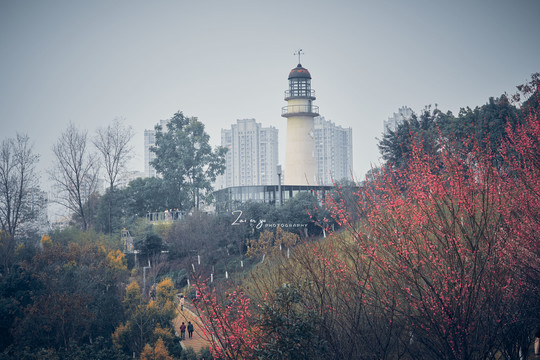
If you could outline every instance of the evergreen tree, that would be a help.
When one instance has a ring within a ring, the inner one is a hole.
[[[149,149],[155,153],[157,157],[150,163],[163,178],[173,195],[171,207],[187,211],[194,209],[198,210],[201,203],[212,190],[212,183],[218,175],[223,173],[225,168],[225,148],[219,147],[213,151],[209,143],[209,135],[205,132],[204,124],[195,117],[185,117],[182,112],[177,112],[168,122],[166,132],[160,125],[156,125],[155,145]]]

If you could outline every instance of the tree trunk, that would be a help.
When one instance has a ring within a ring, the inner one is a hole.
[[[111,180],[110,185],[110,191],[108,205],[108,220],[109,234],[112,235],[112,201],[114,186],[113,182]]]

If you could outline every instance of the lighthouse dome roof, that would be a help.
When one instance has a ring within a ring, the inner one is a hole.
[[[311,76],[308,70],[304,68],[303,68],[301,64],[298,64],[297,67],[296,67],[290,71],[288,79],[298,78],[302,78],[311,79]]]

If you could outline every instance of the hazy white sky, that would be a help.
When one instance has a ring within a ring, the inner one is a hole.
[[[93,133],[98,126],[105,126],[116,117],[122,117],[134,128],[136,156],[132,164],[133,169],[143,170],[143,132],[179,110],[190,116],[196,116],[205,124],[213,145],[220,145],[220,128],[227,128],[239,118],[254,118],[265,126],[276,126],[280,133],[280,162],[284,163],[286,119],[280,116],[289,71],[298,63],[293,53],[299,47],[305,51],[301,64],[310,71],[321,115],[339,125],[353,129],[355,175],[361,179],[372,163],[378,163],[377,137],[381,136],[384,120],[404,104],[419,112],[425,105],[437,103],[440,109],[457,112],[460,107],[482,105],[491,97],[514,92],[515,86],[528,80],[533,72],[540,72],[540,1],[459,0],[367,1],[237,1],[233,0],[147,1],[30,1],[0,0],[0,139],[27,132],[41,156],[40,170],[50,167],[52,156],[51,146],[70,121]]]

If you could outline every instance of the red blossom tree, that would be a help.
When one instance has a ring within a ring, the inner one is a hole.
[[[515,265],[512,269],[515,280],[521,284],[525,290],[520,303],[516,303],[512,311],[508,311],[505,330],[506,336],[501,348],[505,356],[517,358],[523,353],[530,343],[531,339],[531,327],[540,324],[539,308],[540,290],[538,286],[540,282],[540,135],[540,120],[538,116],[540,108],[540,87],[539,74],[535,74],[527,92],[533,94],[522,108],[522,122],[513,130],[509,124],[507,128],[508,139],[502,146],[502,157],[506,165],[503,170],[506,180],[503,190],[512,200],[504,214],[505,220],[508,225],[510,236],[514,239],[508,252],[513,256]]]
[[[537,287],[539,270],[538,233],[540,222],[540,146],[540,128],[536,110],[529,113],[517,131],[508,126],[508,140],[503,143],[504,169],[494,168],[494,154],[475,143],[459,146],[440,138],[441,150],[433,154],[423,153],[421,144],[413,143],[411,160],[406,168],[398,170],[386,166],[375,180],[361,191],[358,198],[366,215],[363,226],[348,221],[349,216],[337,202],[331,199],[329,204],[338,223],[345,226],[360,247],[363,254],[375,264],[378,279],[388,296],[380,298],[383,310],[401,313],[399,321],[410,329],[408,351],[410,356],[421,358],[427,355],[442,359],[486,359],[499,351],[515,357],[527,344],[527,336],[538,317],[533,314],[538,305]]]
[[[389,165],[380,169],[371,181],[345,199],[339,196],[326,197],[327,208],[332,218],[325,224],[337,223],[343,231],[331,233],[328,240],[296,246],[289,259],[280,250],[268,254],[268,261],[254,269],[244,285],[247,294],[240,290],[210,291],[201,281],[195,285],[201,297],[197,307],[205,324],[206,335],[214,341],[212,350],[217,359],[256,359],[258,354],[272,355],[298,349],[264,324],[285,324],[287,332],[291,326],[304,325],[321,346],[317,358],[394,359],[499,359],[522,359],[530,343],[532,330],[540,320],[538,315],[540,272],[540,123],[537,105],[524,107],[526,113],[518,120],[510,120],[503,143],[496,154],[490,144],[479,144],[472,140],[460,145],[456,140],[438,137],[438,151],[426,153],[419,142],[411,144],[410,162],[396,170]],[[281,286],[286,311],[276,306]],[[276,315],[292,315],[299,321],[293,325]],[[282,348],[264,352],[267,344]]]
[[[204,325],[202,329],[205,334],[212,344],[211,350],[214,356],[219,359],[248,359],[252,353],[252,350],[257,347],[261,338],[261,334],[258,328],[254,323],[254,319],[250,305],[250,300],[244,293],[239,290],[232,291],[228,293],[222,292],[218,293],[215,288],[210,290],[204,282],[199,279],[195,284],[199,297],[195,305]]]

